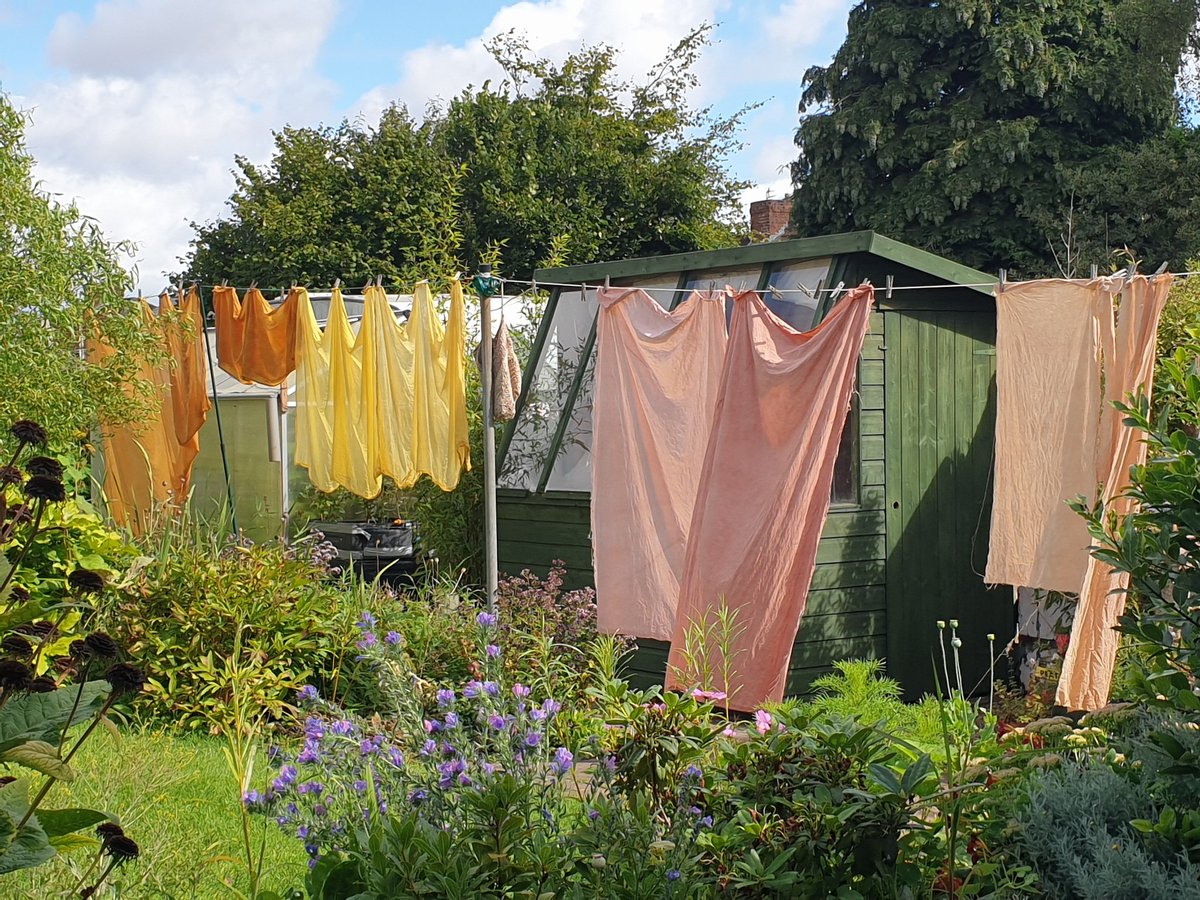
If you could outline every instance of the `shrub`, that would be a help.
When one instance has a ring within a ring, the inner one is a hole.
[[[1031,779],[1016,817],[1020,827],[1018,841],[1021,856],[1035,867],[1047,895],[1061,897],[1150,898],[1159,897],[1200,898],[1200,868],[1190,863],[1183,854],[1153,850],[1129,823],[1135,818],[1157,821],[1160,813],[1147,786],[1136,779],[1124,776],[1103,762],[1091,760],[1049,771]]]
[[[277,720],[293,709],[290,698],[300,686],[312,680],[333,695],[342,689],[343,668],[355,657],[355,623],[365,607],[385,602],[371,590],[344,590],[330,579],[327,551],[311,543],[254,545],[247,542],[225,541],[183,524],[157,536],[158,545],[124,592],[114,593],[96,615],[97,623],[129,642],[131,652],[144,660],[150,672],[148,713],[189,728],[207,727],[215,733],[230,723],[230,707],[235,680],[239,683],[244,707],[260,709],[268,720]]]
[[[108,634],[93,633],[64,647],[63,626],[79,617],[73,607],[84,607],[106,589],[108,578],[100,571],[81,567],[78,560],[95,561],[71,540],[82,529],[61,508],[66,501],[62,466],[53,459],[27,452],[46,444],[46,431],[32,421],[16,422],[8,434],[17,450],[0,470],[0,650],[0,761],[8,771],[16,766],[44,776],[35,794],[30,776],[6,776],[0,785],[0,874],[41,865],[65,848],[83,846],[99,849],[92,867],[80,882],[81,887],[107,856],[94,884],[85,886],[84,896],[91,896],[115,867],[138,857],[139,846],[102,812],[86,809],[46,810],[41,806],[54,782],[73,780],[72,759],[118,701],[140,693],[145,679],[142,671],[124,662],[121,648]],[[100,842],[76,834],[99,824]],[[72,726],[87,722],[82,734],[71,735]],[[55,676],[41,675],[53,660]],[[91,531],[104,531],[90,519]]]

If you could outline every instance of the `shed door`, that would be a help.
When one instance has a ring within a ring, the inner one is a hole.
[[[888,672],[902,683],[909,700],[934,690],[933,670],[943,671],[936,621],[958,619],[963,686],[969,694],[987,691],[989,649],[986,634],[995,633],[1000,647],[1012,636],[1014,613],[1009,589],[986,589],[982,579],[987,553],[995,415],[995,313],[988,310],[886,311],[886,472]],[[951,684],[956,680],[948,630],[946,640]]]

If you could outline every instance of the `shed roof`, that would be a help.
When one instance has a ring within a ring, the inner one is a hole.
[[[735,247],[536,270],[534,277],[539,281],[573,283],[603,279],[662,274],[700,269],[712,269],[782,261],[796,261],[857,253],[869,253],[927,274],[935,281],[971,286],[976,291],[990,296],[996,277],[871,231],[857,231],[839,234],[753,244]]]

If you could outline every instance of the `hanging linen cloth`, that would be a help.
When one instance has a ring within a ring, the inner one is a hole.
[[[293,288],[279,307],[272,307],[257,288],[250,288],[241,301],[233,287],[218,286],[213,288],[213,307],[216,323],[218,365],[225,371],[243,383],[256,383],[271,386],[281,385],[296,367],[296,329],[299,289]]]
[[[1130,483],[1130,468],[1145,463],[1146,447],[1141,432],[1124,424],[1124,416],[1111,405],[1141,390],[1149,396],[1152,390],[1158,326],[1173,280],[1171,275],[1152,277],[1136,276],[1122,293],[1116,329],[1115,349],[1105,370],[1105,408],[1101,426],[1101,439],[1104,450],[1101,496],[1106,511],[1123,517],[1134,509],[1134,500],[1122,495]],[[1112,567],[1089,554],[1055,702],[1072,710],[1093,710],[1108,702],[1119,641],[1115,628],[1125,606],[1129,575],[1113,571]]]
[[[716,403],[726,339],[723,293],[694,293],[670,313],[642,290],[602,289],[597,292],[599,304],[593,409],[592,467],[594,484],[602,488],[591,493],[591,516],[599,630],[669,641],[672,635],[690,523]]]
[[[492,373],[492,417],[494,422],[506,422],[514,418],[516,400],[521,390],[521,369],[508,328],[502,313],[491,347]],[[482,342],[476,349],[475,358],[477,366],[482,369],[483,363]]]
[[[867,330],[874,290],[868,284],[848,292],[819,326],[807,332],[797,332],[769,311],[754,291],[736,296],[716,409],[691,523],[668,667],[668,687],[685,688],[683,647],[690,627],[707,619],[724,603],[736,616],[740,630],[731,646],[733,682],[723,686],[734,709],[752,710],[765,701],[783,698],[791,653],[814,570],[817,547],[828,507],[839,441],[849,409],[862,342]]]
[[[1119,283],[1107,278],[1087,281],[1042,280],[1013,284],[997,290],[997,406],[993,498],[986,582],[1068,592],[1078,592],[1087,565],[1089,538],[1084,521],[1067,504],[1077,496],[1094,499],[1102,449],[1100,439],[1102,359],[1110,354],[1113,343],[1112,291]]]
[[[205,339],[198,298],[193,292],[181,301],[178,315],[168,294],[161,297],[159,316],[143,301],[139,301],[145,327],[158,333],[165,356],[159,364],[143,362],[137,379],[150,386],[151,396],[148,412],[135,422],[101,428],[105,505],[112,520],[139,535],[145,533],[166,504],[181,504],[187,499],[192,465],[199,450],[199,431],[206,417],[208,399],[203,388],[206,371],[201,341]],[[106,344],[88,342],[88,362],[99,365],[116,351]]]
[[[385,474],[402,487],[411,486],[422,475],[427,475],[444,491],[456,488],[463,468],[470,468],[465,389],[465,306],[460,282],[451,284],[449,317],[445,328],[439,321],[427,283],[416,286],[408,323],[398,323],[382,288],[371,286],[364,293],[364,311],[357,336],[349,321],[340,290],[334,289],[325,330],[320,329],[306,291],[300,295],[297,331],[297,464],[307,468],[312,484],[326,493],[340,486],[368,499],[378,495]]]

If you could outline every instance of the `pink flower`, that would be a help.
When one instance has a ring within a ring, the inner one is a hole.
[[[724,691],[712,691],[702,690],[697,688],[692,691],[691,695],[693,699],[702,702],[716,702],[726,699],[727,695]]]
[[[755,725],[757,732],[761,735],[767,733],[771,728],[773,721],[770,713],[761,709],[755,712]]]
[[[738,732],[731,726],[726,726],[722,732],[722,736],[729,738],[733,738],[737,737]]]

